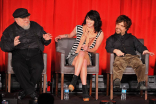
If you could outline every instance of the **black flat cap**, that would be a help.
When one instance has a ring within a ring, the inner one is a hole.
[[[19,8],[14,11],[13,16],[14,18],[18,18],[18,17],[22,18],[26,17],[30,15],[30,13],[28,13],[28,10],[24,8]]]

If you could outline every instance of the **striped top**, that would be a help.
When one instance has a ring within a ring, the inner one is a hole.
[[[78,46],[81,39],[81,37],[83,33],[83,26],[81,25],[77,25],[76,28],[76,34],[77,32],[76,37],[76,41],[75,41],[73,46],[72,46],[71,50],[68,55],[66,59],[67,59],[72,55],[74,55],[76,51]],[[101,29],[97,34],[96,37],[92,43],[89,47],[90,49],[95,47],[96,41],[102,31]],[[91,58],[91,53],[89,52],[88,53],[88,54]],[[83,51],[83,48],[80,49]],[[85,43],[86,42],[82,43],[85,44]]]

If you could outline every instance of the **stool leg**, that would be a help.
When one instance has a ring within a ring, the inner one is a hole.
[[[8,73],[8,91],[10,94],[11,84],[11,74]]]
[[[61,74],[61,100],[63,100],[63,96],[64,92],[63,93],[64,81],[64,74]]]
[[[106,91],[107,89],[106,94],[107,97],[109,94],[109,81],[110,77],[109,79],[109,73],[107,73],[107,86]]]
[[[92,92],[92,73],[90,76],[90,87],[89,92],[89,96],[91,96]]]
[[[113,98],[113,74],[111,74],[111,78],[110,87],[110,100],[114,99]]]
[[[145,77],[145,85],[147,88],[148,80],[148,74],[146,74]],[[147,100],[147,89],[145,92],[145,100]]]
[[[98,74],[96,74],[96,100],[98,100]]]

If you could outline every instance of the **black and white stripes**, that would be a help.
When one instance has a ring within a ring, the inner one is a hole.
[[[77,32],[76,36],[76,40],[73,46],[72,47],[72,48],[68,55],[66,59],[68,59],[70,56],[75,54],[75,50],[76,51],[80,41],[81,37],[83,33],[83,26],[81,25],[77,25],[76,28],[76,34]],[[96,41],[102,31],[99,31],[96,36],[96,37],[93,42],[89,47],[90,49],[95,47]],[[91,54],[89,51],[88,53],[91,58]],[[85,43],[86,42],[82,43],[85,44]],[[81,49],[82,51],[84,50],[82,49]]]

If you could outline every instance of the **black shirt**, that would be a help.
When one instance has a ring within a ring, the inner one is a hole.
[[[46,33],[40,25],[35,22],[31,21],[30,22],[30,28],[27,30],[26,30],[21,27],[15,22],[5,29],[1,38],[1,49],[6,52],[10,52],[16,49],[26,49],[30,48],[32,49],[37,48],[41,50],[42,52],[44,49],[44,45],[46,45],[50,44],[51,40],[46,41],[43,37],[43,33],[44,34]],[[20,36],[19,38],[20,44],[19,44],[16,46],[14,46],[14,39],[16,36]]]
[[[143,53],[144,50],[147,50],[147,48],[134,36],[130,34],[125,33],[123,36],[119,34],[115,34],[110,36],[107,40],[106,43],[106,47],[105,47],[107,51],[107,52],[112,53],[113,53],[114,48],[115,49],[118,49],[124,53],[127,54],[136,55],[136,51],[141,52],[139,53]]]

